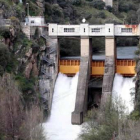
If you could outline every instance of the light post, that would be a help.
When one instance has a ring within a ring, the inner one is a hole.
[[[29,18],[29,3],[26,3],[27,7],[27,15]]]
[[[86,19],[84,17],[82,20],[82,23],[85,23],[86,21]]]

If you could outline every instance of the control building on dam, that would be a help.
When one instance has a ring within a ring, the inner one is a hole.
[[[134,76],[135,74],[135,61],[132,59],[117,59],[116,56],[116,38],[119,37],[139,37],[140,35],[140,25],[116,25],[112,24],[98,25],[91,25],[85,23],[78,25],[67,25],[49,24],[49,36],[56,42],[57,40],[57,50],[58,58],[57,56],[58,71],[59,71],[68,75],[73,75],[77,72],[79,71],[79,75],[77,91],[75,105],[75,109],[73,113],[72,111],[72,124],[81,124],[83,121],[83,114],[86,112],[87,106],[88,84],[90,77],[103,77],[102,88],[101,104],[102,106],[107,99],[110,95],[111,95],[112,91],[113,82],[115,73],[117,73],[121,74],[125,76]],[[59,54],[59,39],[62,38],[74,38],[72,37],[79,38],[80,40],[80,45],[81,55],[79,59],[60,59]],[[92,38],[94,37],[105,37],[105,60],[96,60],[92,59],[91,52],[91,46]]]

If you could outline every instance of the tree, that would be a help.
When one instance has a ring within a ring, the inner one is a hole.
[[[79,6],[82,4],[82,0],[74,0],[73,3],[74,5]]]
[[[113,10],[113,8],[112,7],[108,5],[107,7],[106,5],[107,10],[110,12],[114,11]]]
[[[139,140],[140,136],[139,130],[140,128],[140,120],[134,120],[130,119],[130,116],[129,116],[125,113],[126,107],[123,103],[121,99],[116,99],[112,101],[111,100],[107,103],[106,103],[104,107],[99,110],[95,109],[91,110],[88,115],[87,118],[87,122],[83,125],[83,129],[81,134],[80,136],[81,140]]]
[[[1,76],[3,74],[2,71],[4,72],[7,65],[10,60],[10,53],[7,47],[7,46],[2,43],[0,43],[0,67],[1,71],[0,69],[1,73]]]
[[[140,7],[137,11],[138,21],[139,24],[140,22]]]
[[[105,12],[102,11],[100,12],[95,16],[98,18],[100,18],[105,19],[106,17]]]
[[[136,58],[136,69],[135,69],[137,74],[135,80],[136,80],[135,84],[136,82],[135,87],[135,111],[138,111],[140,115],[140,61],[139,57],[140,53],[140,43],[138,46],[138,49],[135,53],[137,57]]]
[[[45,140],[42,132],[42,128],[40,124],[42,123],[42,119],[43,115],[42,112],[38,106],[39,105],[31,105],[30,109],[24,109],[22,95],[20,91],[19,91],[12,78],[9,74],[2,75],[4,76],[0,78],[0,119],[0,139],[3,140],[38,140],[37,138],[39,137],[39,140]],[[37,131],[39,133],[34,133]]]
[[[127,2],[123,1],[122,0],[119,4],[119,11],[122,12],[127,12],[131,9],[129,9],[129,4]]]
[[[34,39],[39,39],[40,33],[38,27],[35,29]]]
[[[93,0],[95,1],[91,2],[91,6],[92,6],[97,9],[101,10],[104,9],[105,5],[105,3],[101,0]]]

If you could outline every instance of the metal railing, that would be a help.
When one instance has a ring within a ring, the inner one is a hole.
[[[44,74],[46,79],[50,79],[51,78],[51,74],[46,72],[42,67],[41,69],[41,73]]]
[[[54,65],[54,60],[50,59],[45,56],[43,56],[42,59],[43,62],[44,60],[47,64],[47,66],[51,66]]]

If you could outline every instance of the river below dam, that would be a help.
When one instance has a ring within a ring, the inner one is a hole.
[[[78,79],[78,73],[73,77],[67,77],[66,75],[59,73],[55,86],[51,113],[47,121],[43,124],[44,128],[44,132],[46,136],[48,139],[46,140],[76,140],[81,131],[81,126],[77,125],[72,125],[71,122],[71,114],[74,110],[75,104],[76,94]],[[126,78],[118,74],[115,74],[112,93],[112,98],[121,98],[123,103],[126,107],[126,113],[130,113],[133,109],[134,108],[133,99],[131,93],[135,91],[134,90],[135,85],[133,81],[133,78]],[[135,57],[134,52],[136,51],[137,47],[117,47],[117,59],[131,59]],[[99,53],[101,54],[93,54],[92,60],[97,59],[101,60],[105,59],[105,57],[103,53]],[[79,59],[79,56],[75,58]]]

